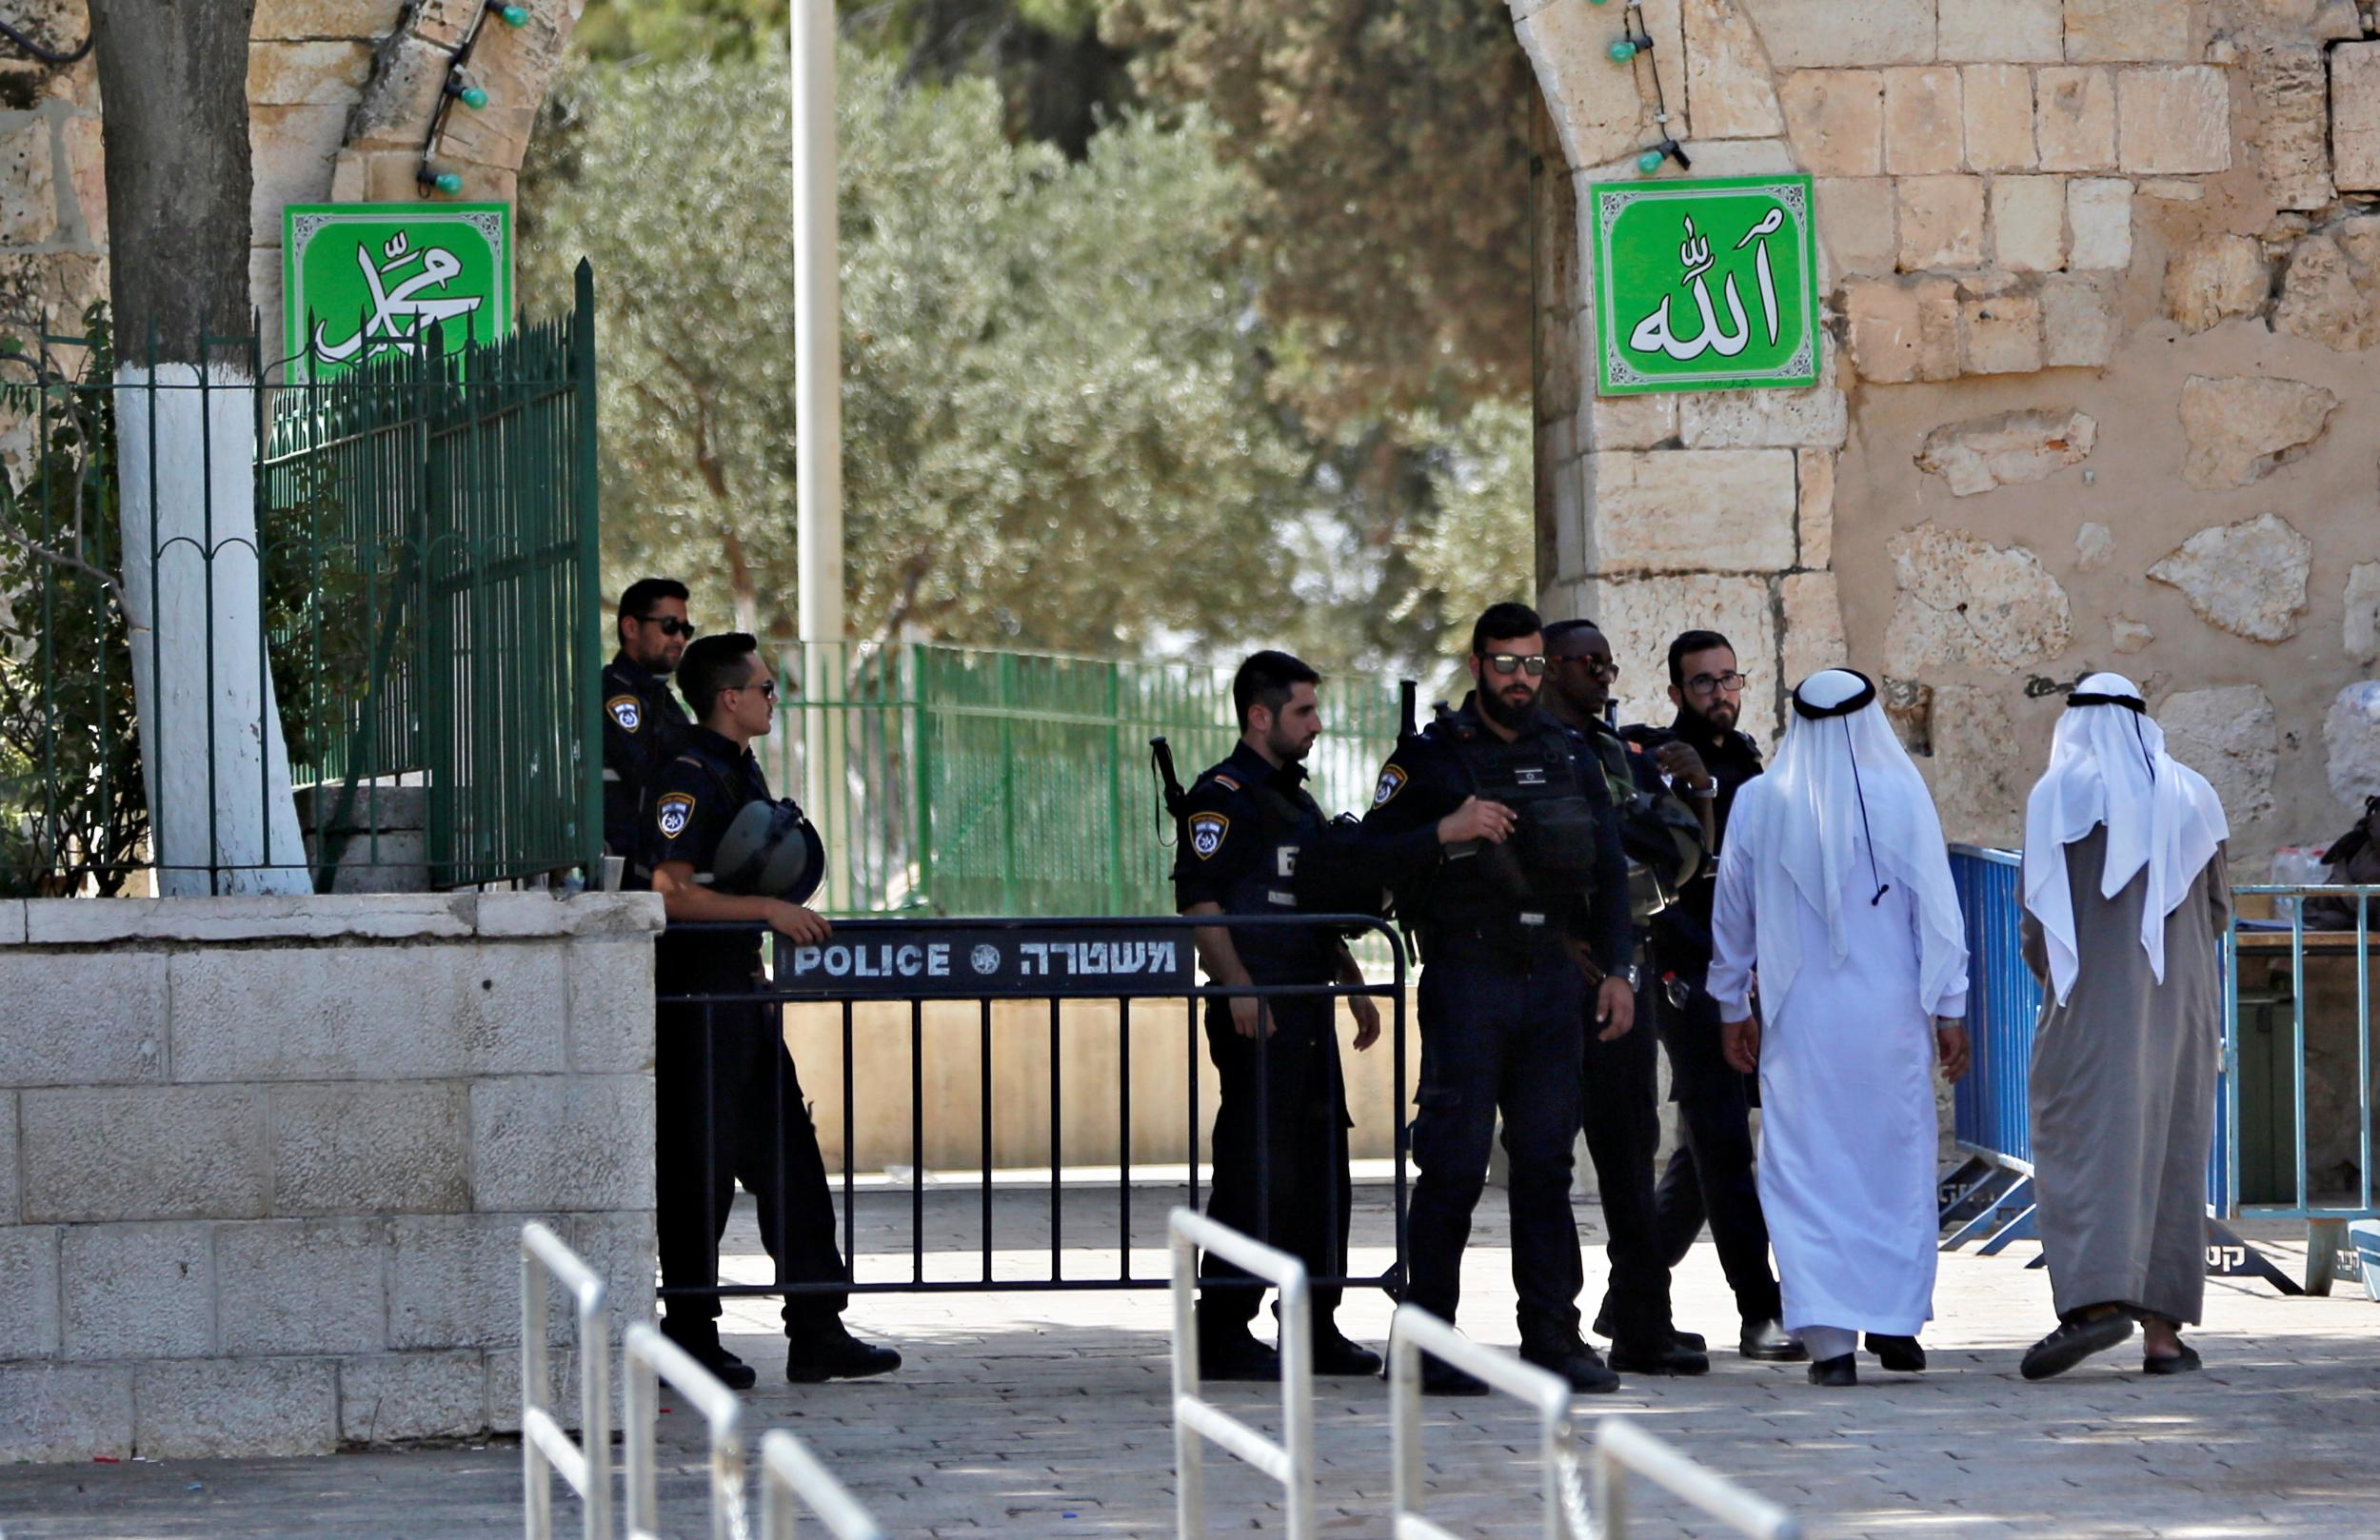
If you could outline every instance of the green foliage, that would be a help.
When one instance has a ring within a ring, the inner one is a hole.
[[[841,67],[844,475],[850,632],[1107,652],[1143,650],[1174,631],[1217,637],[1279,621],[1287,602],[1273,527],[1300,498],[1300,473],[1259,391],[1247,294],[1232,251],[1247,187],[1218,162],[1197,113],[1174,132],[1129,121],[1101,131],[1080,164],[1042,145],[1009,143],[989,84],[903,85],[892,64],[845,51]],[[607,585],[653,569],[683,573],[712,626],[735,616],[786,635],[795,612],[793,276],[786,92],[781,68],[700,62],[580,71],[558,95],[563,133],[541,135],[550,160],[526,177],[537,200],[524,261],[553,285],[584,251],[600,284]]]
[[[590,58],[614,62],[631,59],[659,60],[783,58],[789,26],[789,0],[589,0],[573,33],[573,49]]]

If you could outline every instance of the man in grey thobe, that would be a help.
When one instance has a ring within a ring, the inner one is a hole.
[[[2199,1356],[2180,1341],[2181,1325],[2199,1322],[2204,1293],[2205,1175],[2215,1113],[2222,933],[2231,920],[2223,808],[2206,780],[2172,759],[2135,684],[2104,672],[2080,682],[2056,728],[2049,769],[2028,800],[2023,878],[2025,958],[2046,990],[2030,1083],[2038,1224],[2061,1325],[2026,1352],[2025,1378],[2048,1378],[2128,1339],[2136,1317],[2145,1331],[2144,1372],[2167,1375],[2199,1368]]]

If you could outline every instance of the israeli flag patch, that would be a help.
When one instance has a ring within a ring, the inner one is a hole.
[[[1201,859],[1211,859],[1220,848],[1229,825],[1229,819],[1223,813],[1202,812],[1192,815],[1188,820],[1191,848]]]
[[[656,804],[657,825],[665,839],[675,839],[683,834],[687,826],[696,804],[696,799],[689,794],[673,792],[663,796]]]
[[[636,733],[641,725],[641,701],[635,695],[620,695],[605,701],[605,708],[614,721],[625,732]]]

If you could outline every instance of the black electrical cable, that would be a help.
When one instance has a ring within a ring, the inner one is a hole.
[[[1654,70],[1655,121],[1661,137],[1659,143],[1644,148],[1666,158],[1675,159],[1681,169],[1691,169],[1692,163],[1680,143],[1668,128],[1669,114],[1656,60]],[[1633,72],[1636,60],[1652,55],[1656,45],[1648,27],[1639,13],[1637,0],[1630,0],[1622,11],[1623,38],[1636,49],[1628,61]]]
[[[6,21],[0,21],[0,34],[20,49],[40,62],[53,66],[68,66],[78,62],[89,53],[95,40],[95,32],[89,32],[81,45],[69,52],[59,52],[36,41]]]
[[[462,75],[489,15],[499,10],[506,0],[488,0],[479,8],[469,30],[460,41],[447,49],[451,62],[439,104],[434,111],[423,143],[421,167],[417,174],[417,197],[427,198],[436,182],[433,153],[442,136],[449,115],[459,95],[455,83]]]

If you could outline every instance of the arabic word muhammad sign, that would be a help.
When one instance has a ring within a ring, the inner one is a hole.
[[[288,205],[283,214],[287,339],[294,375],[318,380],[393,352],[410,355],[426,343],[430,326],[437,326],[446,352],[457,352],[468,342],[486,342],[509,332],[512,309],[510,207],[504,204]]]
[[[1180,996],[1196,987],[1194,950],[1189,927],[973,927],[938,920],[872,922],[840,927],[822,944],[775,943],[772,982],[777,996],[806,998],[1021,997],[1025,997]]]
[[[1593,185],[1598,393],[1607,395],[1809,386],[1818,380],[1821,351],[1811,179],[1789,177],[1656,181]]]

